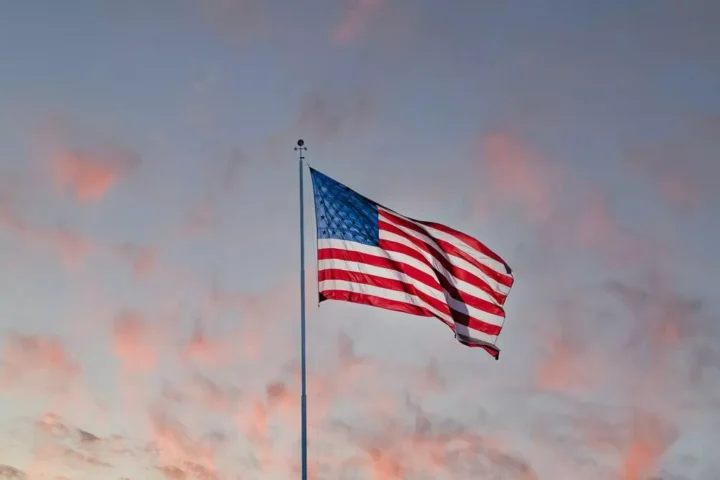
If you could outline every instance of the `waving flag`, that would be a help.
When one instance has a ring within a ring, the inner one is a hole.
[[[313,184],[317,230],[319,301],[340,300],[439,319],[452,329],[457,340],[466,346],[483,348],[497,359],[500,351],[495,344],[505,319],[504,304],[514,281],[511,269],[500,257],[476,239],[442,224],[411,219],[380,205],[316,170],[310,169]]]

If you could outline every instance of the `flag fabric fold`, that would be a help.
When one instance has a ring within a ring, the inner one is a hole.
[[[435,317],[450,327],[458,341],[467,346],[483,348],[495,358],[499,358],[499,348],[495,345],[505,319],[504,303],[514,282],[513,272],[505,261],[477,239],[442,224],[408,218],[367,198],[315,169],[310,168],[314,196],[317,238],[318,282],[319,301],[336,300],[368,305],[425,317]]]

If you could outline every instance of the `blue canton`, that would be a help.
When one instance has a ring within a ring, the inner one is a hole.
[[[340,183],[310,167],[314,193],[317,234],[317,239],[339,239],[357,242],[371,246],[379,246],[378,208],[375,203]]]

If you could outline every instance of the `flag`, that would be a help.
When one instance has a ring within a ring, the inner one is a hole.
[[[318,285],[319,301],[336,300],[368,305],[425,317],[435,317],[452,329],[457,340],[466,346],[483,348],[497,359],[500,351],[495,344],[505,319],[504,304],[514,281],[512,270],[499,256],[475,238],[442,224],[411,219],[373,201],[318,171],[310,167],[314,196],[317,236]]]

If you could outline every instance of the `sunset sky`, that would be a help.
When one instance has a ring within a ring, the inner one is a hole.
[[[305,139],[311,166],[406,216],[444,223],[480,239],[514,268],[515,284],[506,303],[507,321],[498,341],[500,360],[461,345],[440,321],[346,303],[317,303],[311,186],[306,175],[308,318],[309,466],[312,480],[717,480],[720,476],[720,253],[720,2],[713,0],[505,0],[125,0],[30,0],[6,2],[0,12],[0,433],[0,480],[299,480],[299,247],[296,139]]]

